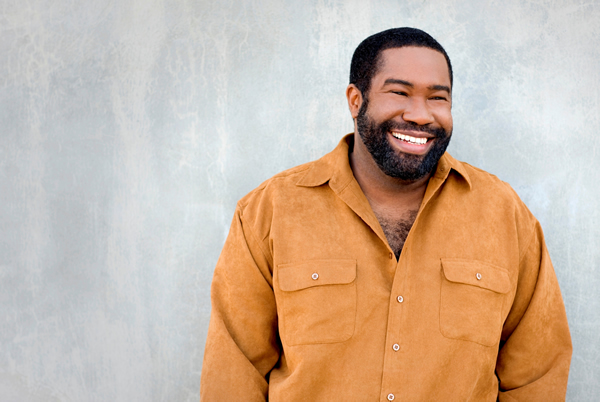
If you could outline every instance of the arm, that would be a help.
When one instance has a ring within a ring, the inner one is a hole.
[[[519,280],[513,306],[505,323],[496,368],[496,373],[499,379],[499,401],[564,401],[566,391],[572,347],[564,305],[555,273],[548,254],[540,225],[536,221],[536,227],[528,246],[521,258]]]
[[[249,225],[245,224],[242,212],[238,205],[226,242],[216,266],[211,289],[211,299],[212,307],[201,377],[201,401],[241,400],[250,401],[263,401],[267,399],[268,385],[267,376],[279,358],[276,306],[272,286],[271,262],[268,252],[255,235]]]

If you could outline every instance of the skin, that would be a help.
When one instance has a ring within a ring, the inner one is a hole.
[[[444,129],[450,133],[453,125],[451,111],[452,103],[450,77],[445,58],[442,54],[432,49],[420,47],[405,47],[383,50],[382,55],[382,64],[372,79],[368,97],[369,101],[367,115],[378,124],[390,119],[399,122],[410,122],[418,125]],[[422,201],[431,174],[414,181],[405,181],[386,175],[378,166],[365,146],[358,132],[356,118],[363,102],[363,95],[355,85],[350,84],[346,91],[349,108],[354,121],[354,147],[350,157],[351,166],[354,174],[387,236],[392,248],[398,256],[407,233],[400,240],[390,241],[390,237],[395,237],[385,227],[406,225],[411,226]],[[386,138],[399,156],[408,154],[421,155],[427,153],[435,139],[431,139],[424,146],[416,147],[407,144],[388,133]],[[416,131],[401,131],[401,133],[419,138],[428,137],[427,133]]]

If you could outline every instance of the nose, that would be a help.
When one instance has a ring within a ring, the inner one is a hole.
[[[416,98],[412,98],[406,106],[402,116],[403,120],[412,122],[418,125],[424,125],[429,124],[434,122],[434,118],[425,100]]]

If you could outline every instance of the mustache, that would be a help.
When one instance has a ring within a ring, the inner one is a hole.
[[[437,128],[426,125],[419,125],[415,123],[411,122],[398,122],[389,120],[381,124],[381,128],[387,132],[392,130],[405,131],[413,131],[422,132],[430,134],[436,138],[444,138],[448,136],[448,133],[441,127]]]

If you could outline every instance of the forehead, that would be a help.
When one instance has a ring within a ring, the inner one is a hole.
[[[409,46],[407,47],[386,49],[381,53],[381,57],[377,71],[372,82],[373,86],[382,85],[388,79],[398,79],[410,82],[416,85],[422,84],[426,86],[435,85],[444,85],[450,87],[450,79],[448,67],[446,60],[442,53],[429,48]]]

